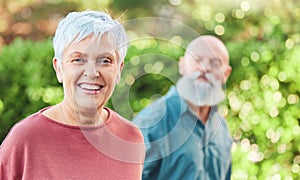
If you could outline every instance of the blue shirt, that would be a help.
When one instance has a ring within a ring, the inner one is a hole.
[[[177,89],[173,86],[166,95],[160,98],[140,112],[133,120],[140,128],[144,136],[146,147],[146,157],[143,172],[143,179],[160,180],[173,179],[171,180],[184,179],[190,180],[199,179],[208,179],[217,180],[230,179],[231,169],[231,151],[232,139],[228,131],[226,123],[222,117],[218,114],[216,106],[211,108],[210,114],[205,127],[202,123],[191,111],[186,103],[179,95]]]

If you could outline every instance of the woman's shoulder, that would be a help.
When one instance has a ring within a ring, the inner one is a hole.
[[[138,126],[133,123],[111,109],[107,108],[109,112],[109,122],[107,125],[116,135],[125,140],[132,142],[139,143],[143,142],[143,137],[142,133],[138,127]]]
[[[18,145],[21,143],[23,144],[26,143],[36,136],[36,131],[40,129],[36,126],[40,126],[39,125],[38,121],[40,112],[35,112],[37,113],[32,114],[16,123],[10,130],[8,134],[4,140],[2,144],[7,143],[13,142],[13,144]]]
[[[34,113],[21,120],[14,125],[11,129],[10,132],[16,133],[19,132],[27,132],[27,131],[32,129],[36,124],[34,121],[36,121],[36,118],[37,120],[39,116],[39,112],[35,112],[37,113]]]

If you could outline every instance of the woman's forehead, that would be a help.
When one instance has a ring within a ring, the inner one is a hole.
[[[94,36],[90,35],[79,41],[75,41],[71,43],[69,47],[70,47],[73,49],[80,49],[85,50],[83,49],[90,50],[94,50],[99,51],[97,50],[104,51],[111,51],[115,50],[117,46],[116,45],[114,42],[114,40],[105,34],[101,36]]]

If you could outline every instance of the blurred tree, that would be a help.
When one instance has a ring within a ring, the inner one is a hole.
[[[0,7],[1,16],[0,21],[1,26],[0,29],[0,47],[4,44],[8,44],[12,42],[16,37],[22,37],[28,39],[36,40],[40,40],[53,35],[57,25],[58,21],[70,11],[77,10],[79,5],[73,2],[58,1],[54,3],[44,1],[5,1],[5,0],[1,2]]]
[[[50,41],[35,42],[29,41],[24,41],[18,38],[9,46],[4,46],[0,55],[0,82],[1,86],[0,91],[0,138],[1,142],[13,124],[43,107],[57,103],[61,100],[63,91],[62,90],[56,79],[55,73],[52,67],[53,50]]]

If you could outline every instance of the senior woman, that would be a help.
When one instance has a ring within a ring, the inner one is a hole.
[[[143,142],[143,137],[139,129],[130,122],[105,106],[119,80],[127,49],[126,34],[122,25],[107,14],[102,12],[89,10],[80,12],[71,12],[59,23],[53,41],[55,55],[53,59],[53,65],[58,81],[63,84],[64,96],[62,102],[54,106],[45,108],[17,123],[12,129],[0,147],[0,179],[131,179],[141,179],[145,150]]]

